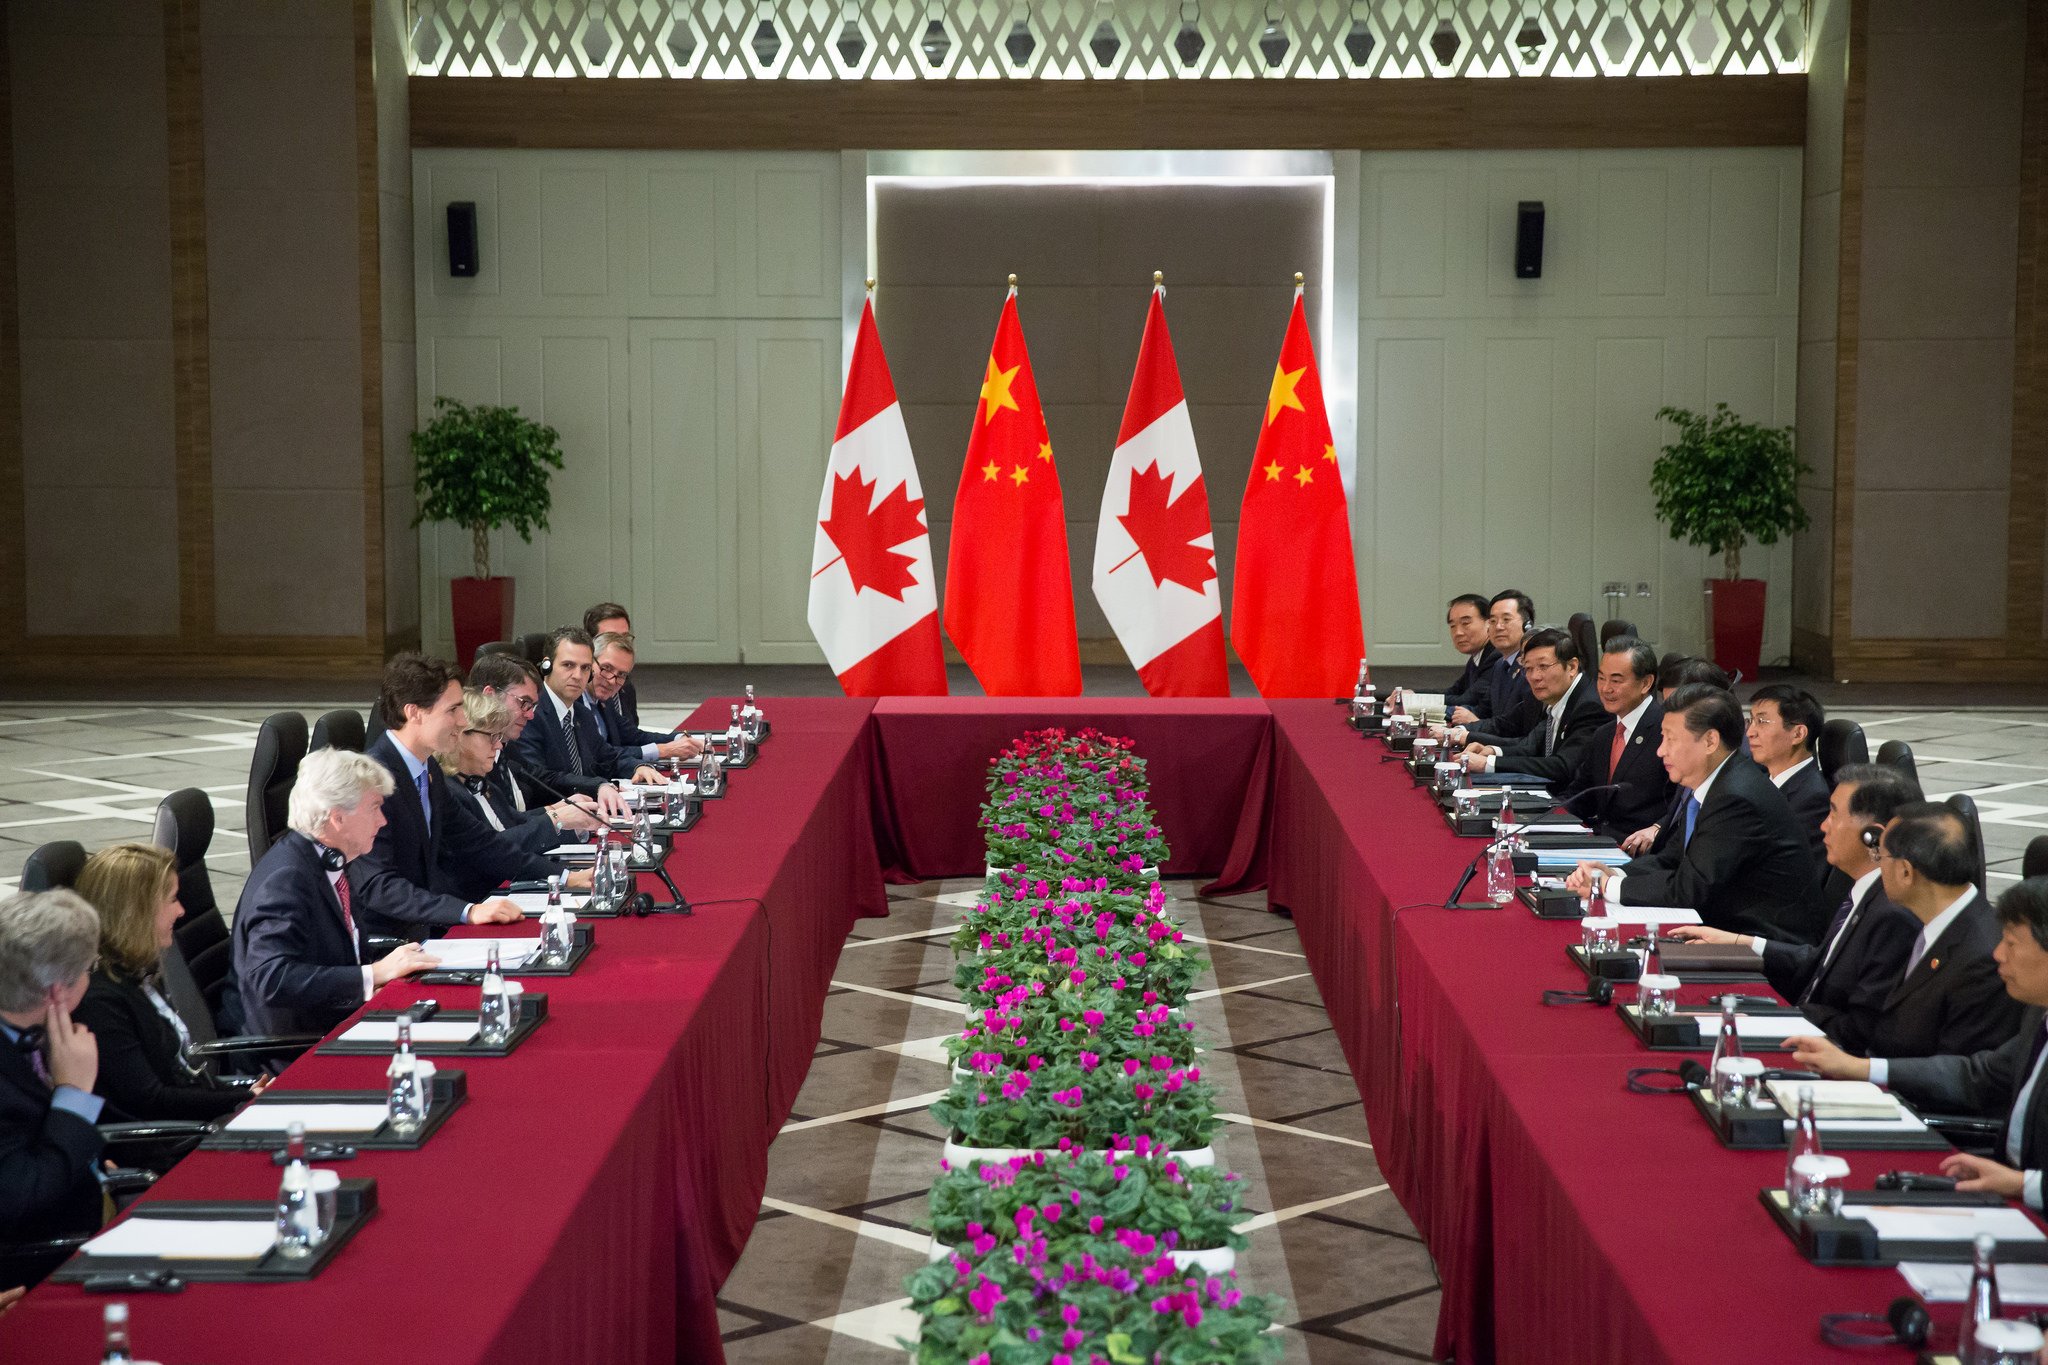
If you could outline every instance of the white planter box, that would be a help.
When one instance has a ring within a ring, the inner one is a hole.
[[[942,1150],[942,1157],[953,1166],[960,1167],[974,1161],[1006,1161],[1013,1157],[1027,1157],[1041,1152],[1050,1157],[1058,1155],[1058,1149],[985,1148],[964,1146],[958,1143],[949,1135]],[[1196,1149],[1176,1150],[1170,1153],[1172,1158],[1189,1167],[1213,1167],[1216,1163],[1216,1154],[1212,1143]],[[1097,1149],[1105,1156],[1109,1155],[1108,1149]]]

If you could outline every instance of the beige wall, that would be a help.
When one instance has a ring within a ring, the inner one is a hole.
[[[27,628],[34,634],[162,635],[179,629],[166,88],[162,9],[155,4],[103,3],[8,5],[21,376]]]
[[[403,0],[125,0],[120,3],[17,4],[7,7],[22,413],[23,615],[30,634],[126,636],[128,649],[170,657],[259,659],[272,654],[375,660],[417,620],[406,432],[411,428],[412,314]],[[365,221],[391,222],[370,256]],[[402,589],[393,610],[382,611],[387,573]],[[380,472],[379,443],[398,447]],[[401,405],[387,422],[384,388]]]
[[[1811,525],[1795,537],[1792,629],[1803,635],[1827,635],[1832,627],[1833,481],[1836,401],[1838,282],[1841,246],[1843,116],[1847,82],[1850,0],[1815,0],[1809,37],[1806,146],[1804,164],[1797,426],[1797,448],[1808,469],[1800,484]]]

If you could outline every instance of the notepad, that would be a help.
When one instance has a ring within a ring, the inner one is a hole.
[[[1624,925],[1649,925],[1668,926],[1684,924],[1697,924],[1701,922],[1698,912],[1685,908],[1632,906],[1605,901],[1604,916]]]
[[[276,1242],[276,1228],[274,1220],[208,1219],[186,1219],[141,1216],[129,1218],[86,1243],[81,1250],[92,1256],[229,1260],[257,1260],[267,1253]]]
[[[2013,1207],[1858,1205],[1844,1210],[1847,1215],[1868,1221],[1882,1240],[1968,1242],[1987,1233],[2000,1242],[2048,1242],[2048,1237],[2020,1210]]]
[[[1738,1013],[1734,1020],[1738,1039],[1774,1039],[1798,1035],[1817,1035],[1822,1031],[1800,1015],[1749,1015]],[[1702,1039],[1710,1039],[1718,1033],[1720,1017],[1719,1012],[1691,1014],[1698,1022]],[[1805,1082],[1784,1082],[1772,1081],[1773,1096],[1779,1096],[1776,1087],[1782,1085],[1796,1086]],[[1782,1103],[1789,1113],[1796,1108],[1796,1088],[1791,1105]]]
[[[1505,826],[1505,832],[1520,835],[1590,835],[1594,832],[1585,824],[1568,822],[1558,823],[1534,824],[1518,821]]]
[[[467,1043],[475,1036],[478,1026],[475,1020],[427,1020],[411,1024],[411,1035],[414,1043]],[[397,1025],[395,1020],[365,1020],[352,1025],[337,1041],[353,1043],[396,1043]]]
[[[546,893],[530,892],[518,892],[507,896],[524,914],[535,917],[542,914],[548,909]],[[589,904],[589,896],[564,892],[562,899],[562,908],[574,912],[580,912]],[[439,944],[428,945],[429,954],[435,954]]]
[[[248,1106],[229,1120],[225,1126],[228,1132],[282,1132],[293,1122],[301,1123],[309,1133],[368,1133],[377,1130],[387,1118],[386,1105],[373,1103],[260,1103]]]
[[[1900,1262],[1897,1268],[1910,1287],[1927,1303],[1962,1303],[1966,1297],[1973,1267],[1968,1262]],[[2048,1304],[2048,1265],[2007,1262],[1994,1266],[2001,1303]]]
[[[423,945],[424,951],[439,962],[440,967],[451,970],[476,970],[485,967],[490,946],[497,945],[503,969],[522,967],[539,948],[539,939],[535,937],[503,938],[479,937],[473,938],[435,940]]]
[[[1591,862],[1609,866],[1620,866],[1630,861],[1632,856],[1617,848],[1544,848],[1533,850],[1538,866],[1573,868],[1580,862]]]
[[[1788,1115],[1797,1111],[1799,1091],[1803,1087],[1810,1087],[1814,1096],[1816,1118],[1825,1119],[1869,1119],[1888,1120],[1897,1118],[1901,1112],[1897,1098],[1868,1081],[1826,1080],[1816,1078],[1812,1080],[1774,1079],[1767,1082],[1768,1092]]]
[[[560,861],[594,860],[596,852],[595,845],[563,844],[549,850],[544,856]]]

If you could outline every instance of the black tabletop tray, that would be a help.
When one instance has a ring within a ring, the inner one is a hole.
[[[412,1151],[423,1147],[455,1110],[466,1104],[466,1073],[459,1069],[437,1070],[431,1082],[432,1099],[425,1123],[417,1133],[405,1138],[390,1131],[388,1123],[368,1134],[308,1134],[308,1142],[318,1140],[363,1151]],[[252,1100],[249,1108],[259,1108],[266,1104],[350,1103],[386,1103],[387,1097],[383,1091],[350,1091],[344,1090],[282,1091],[270,1090]],[[282,1129],[262,1132],[216,1132],[199,1143],[203,1150],[272,1152],[282,1147],[286,1136]]]
[[[434,1057],[503,1057],[517,1049],[546,1018],[547,994],[533,992],[520,995],[518,1018],[506,1042],[493,1048],[473,1040],[465,1044],[414,1042],[415,1055]],[[391,1056],[395,1051],[395,1043],[343,1042],[338,1036],[319,1045],[315,1050],[322,1055],[357,1056]],[[441,1010],[432,1017],[437,1021],[476,1021],[480,1015],[477,1010]],[[362,1015],[360,1021],[396,1021],[401,1011],[371,1011]]]
[[[571,927],[572,947],[568,959],[560,966],[530,965],[504,969],[502,975],[512,978],[557,978],[572,975],[594,948],[594,927],[584,921],[584,911],[577,911],[580,920]],[[483,974],[482,968],[436,969],[420,974],[416,979],[424,984],[457,984],[480,985]],[[433,951],[430,943],[422,945],[429,954]]]
[[[1687,1094],[1696,1111],[1723,1146],[1736,1150],[1784,1150],[1787,1142],[1784,1125],[1787,1115],[1773,1104],[1727,1111],[1701,1088],[1689,1088]],[[1893,1135],[1828,1130],[1823,1122],[1821,1141],[1826,1150],[1950,1150],[1951,1144],[1936,1131]]]
[[[1617,1013],[1629,1030],[1652,1051],[1711,1052],[1715,1044],[1706,1023],[1695,1020],[1689,1011],[1654,1020],[1645,1020],[1635,1004],[1617,1006]],[[1782,1038],[1745,1038],[1741,1040],[1745,1052],[1786,1052]],[[1752,1005],[1737,1012],[1751,1016],[1785,1015],[1790,1018],[1800,1017],[1797,1007]]]
[[[375,1178],[342,1179],[337,1194],[335,1226],[327,1239],[302,1260],[288,1260],[272,1250],[256,1261],[141,1257],[108,1257],[76,1253],[48,1278],[57,1282],[80,1282],[97,1275],[169,1272],[187,1281],[254,1284],[302,1282],[316,1277],[376,1212],[377,1190]],[[130,1209],[128,1217],[272,1221],[275,1216],[275,1201],[152,1201]]]
[[[1842,1215],[1834,1217],[1803,1217],[1792,1214],[1782,1188],[1759,1189],[1759,1198],[1775,1222],[1808,1261],[1821,1266],[1892,1266],[1901,1261],[1969,1262],[1974,1250],[1969,1241],[1892,1241],[1879,1238],[1869,1223],[1853,1215],[1854,1206],[1922,1204],[1945,1207],[2000,1207],[2007,1202],[1998,1196],[1982,1192],[1852,1190],[1845,1193]],[[1996,1258],[1999,1262],[2048,1263],[2048,1242],[1999,1242]]]

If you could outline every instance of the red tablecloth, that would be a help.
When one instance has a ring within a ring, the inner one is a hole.
[[[1055,726],[1073,730],[1091,726],[1133,740],[1148,766],[1152,802],[1172,848],[1166,875],[1215,877],[1210,889],[1219,895],[1263,885],[1264,823],[1273,718],[1265,703],[1252,699],[960,698],[884,698],[874,708],[875,837],[886,876],[906,882],[980,874],[985,866],[985,844],[977,823],[985,788],[987,762],[1025,730]]]
[[[550,1019],[509,1058],[468,1062],[470,1101],[420,1153],[369,1153],[339,1169],[379,1180],[381,1211],[319,1278],[298,1286],[197,1286],[181,1297],[132,1300],[138,1354],[167,1362],[381,1361],[712,1362],[723,1360],[713,1296],[746,1243],[765,1184],[766,1152],[810,1066],[832,966],[855,917],[886,913],[886,898],[868,832],[868,701],[782,699],[767,704],[776,735],[675,849],[671,874],[699,909],[694,917],[596,922],[597,950],[573,977],[529,987],[549,993]],[[44,1285],[0,1325],[0,1359],[30,1361],[85,1360],[98,1345],[100,1301],[71,1286]],[[179,1165],[151,1197],[269,1199],[277,1172],[258,1155],[199,1153]],[[280,1079],[281,1088],[382,1088],[382,1059],[307,1056]],[[450,1008],[474,1007],[475,988],[391,986],[375,1002],[387,1009],[431,993]],[[711,703],[702,716],[727,716],[725,703]]]

